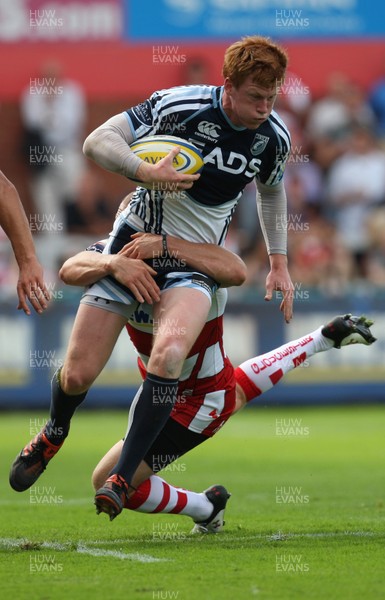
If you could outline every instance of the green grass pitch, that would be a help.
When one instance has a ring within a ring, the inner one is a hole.
[[[9,466],[19,450],[28,440],[37,420],[43,423],[44,415],[31,413],[5,413],[1,414],[0,581],[1,597],[17,600],[103,599],[107,598],[201,600],[261,598],[275,600],[293,599],[366,600],[384,597],[384,446],[385,412],[382,406],[336,408],[247,409],[231,419],[219,434],[163,472],[164,478],[175,485],[200,491],[215,483],[224,484],[231,492],[224,531],[216,536],[189,536],[192,520],[176,515],[147,515],[126,511],[110,523],[106,515],[95,516],[90,478],[93,467],[105,451],[125,432],[126,416],[123,412],[90,412],[81,409],[74,418],[70,437],[59,454],[31,490],[20,494],[12,491],[8,483]]]

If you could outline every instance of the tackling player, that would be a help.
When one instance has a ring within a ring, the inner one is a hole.
[[[370,331],[372,321],[363,317],[355,317],[349,314],[335,318],[329,323],[313,332],[269,352],[246,361],[234,370],[226,357],[222,372],[211,378],[211,384],[196,376],[197,367],[210,350],[205,345],[205,336],[200,335],[193,349],[196,353],[194,357],[187,357],[186,362],[196,357],[194,374],[179,383],[177,401],[166,424],[140,464],[134,476],[135,491],[125,497],[123,507],[117,507],[118,512],[124,508],[145,513],[179,514],[191,517],[195,523],[191,533],[218,533],[223,529],[225,508],[230,495],[223,485],[213,485],[202,493],[172,486],[157,473],[198,445],[214,436],[230,417],[252,400],[272,388],[289,372],[317,353],[355,343],[372,344],[375,340]],[[123,440],[119,440],[106,454],[97,465],[91,477],[95,492],[102,486],[110,471],[119,458],[123,445]],[[137,322],[134,317],[127,325],[128,332],[138,348],[148,353],[150,340],[145,340],[151,333],[143,328],[143,312]],[[144,379],[146,372],[142,359],[138,357],[138,367]],[[223,403],[223,380],[227,376],[228,386]],[[202,332],[210,324],[209,320]],[[186,397],[186,389],[191,396]],[[96,510],[100,513],[100,503]],[[217,329],[223,328],[220,322]]]

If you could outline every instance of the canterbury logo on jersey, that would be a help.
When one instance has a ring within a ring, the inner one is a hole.
[[[207,121],[203,121],[198,124],[198,132],[208,137],[208,138],[216,140],[220,135],[217,130],[221,130],[221,126]]]

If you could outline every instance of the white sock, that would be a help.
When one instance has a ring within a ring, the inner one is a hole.
[[[281,380],[284,375],[301,364],[307,359],[317,353],[328,350],[334,346],[334,342],[321,334],[322,326],[312,333],[295,340],[289,342],[265,354],[250,359],[241,364],[235,371],[236,382],[241,386],[248,400],[249,401],[270,389]]]
[[[146,513],[167,513],[187,515],[197,522],[203,521],[209,517],[213,510],[213,506],[204,493],[198,493],[172,486],[159,476],[153,475],[139,486],[136,491],[125,504],[125,508]]]

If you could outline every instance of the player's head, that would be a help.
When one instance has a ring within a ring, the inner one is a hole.
[[[223,77],[231,81],[232,85],[238,88],[245,80],[250,78],[255,84],[263,88],[268,89],[279,86],[284,78],[288,60],[287,54],[283,48],[272,42],[267,38],[260,36],[248,36],[232,44],[225,52],[223,68]]]
[[[287,56],[284,50],[266,38],[258,36],[244,38],[230,46],[226,51],[223,69],[224,80],[224,92],[222,100],[223,108],[234,125],[252,129],[256,129],[268,119],[273,107],[279,87],[283,80],[287,63]]]

